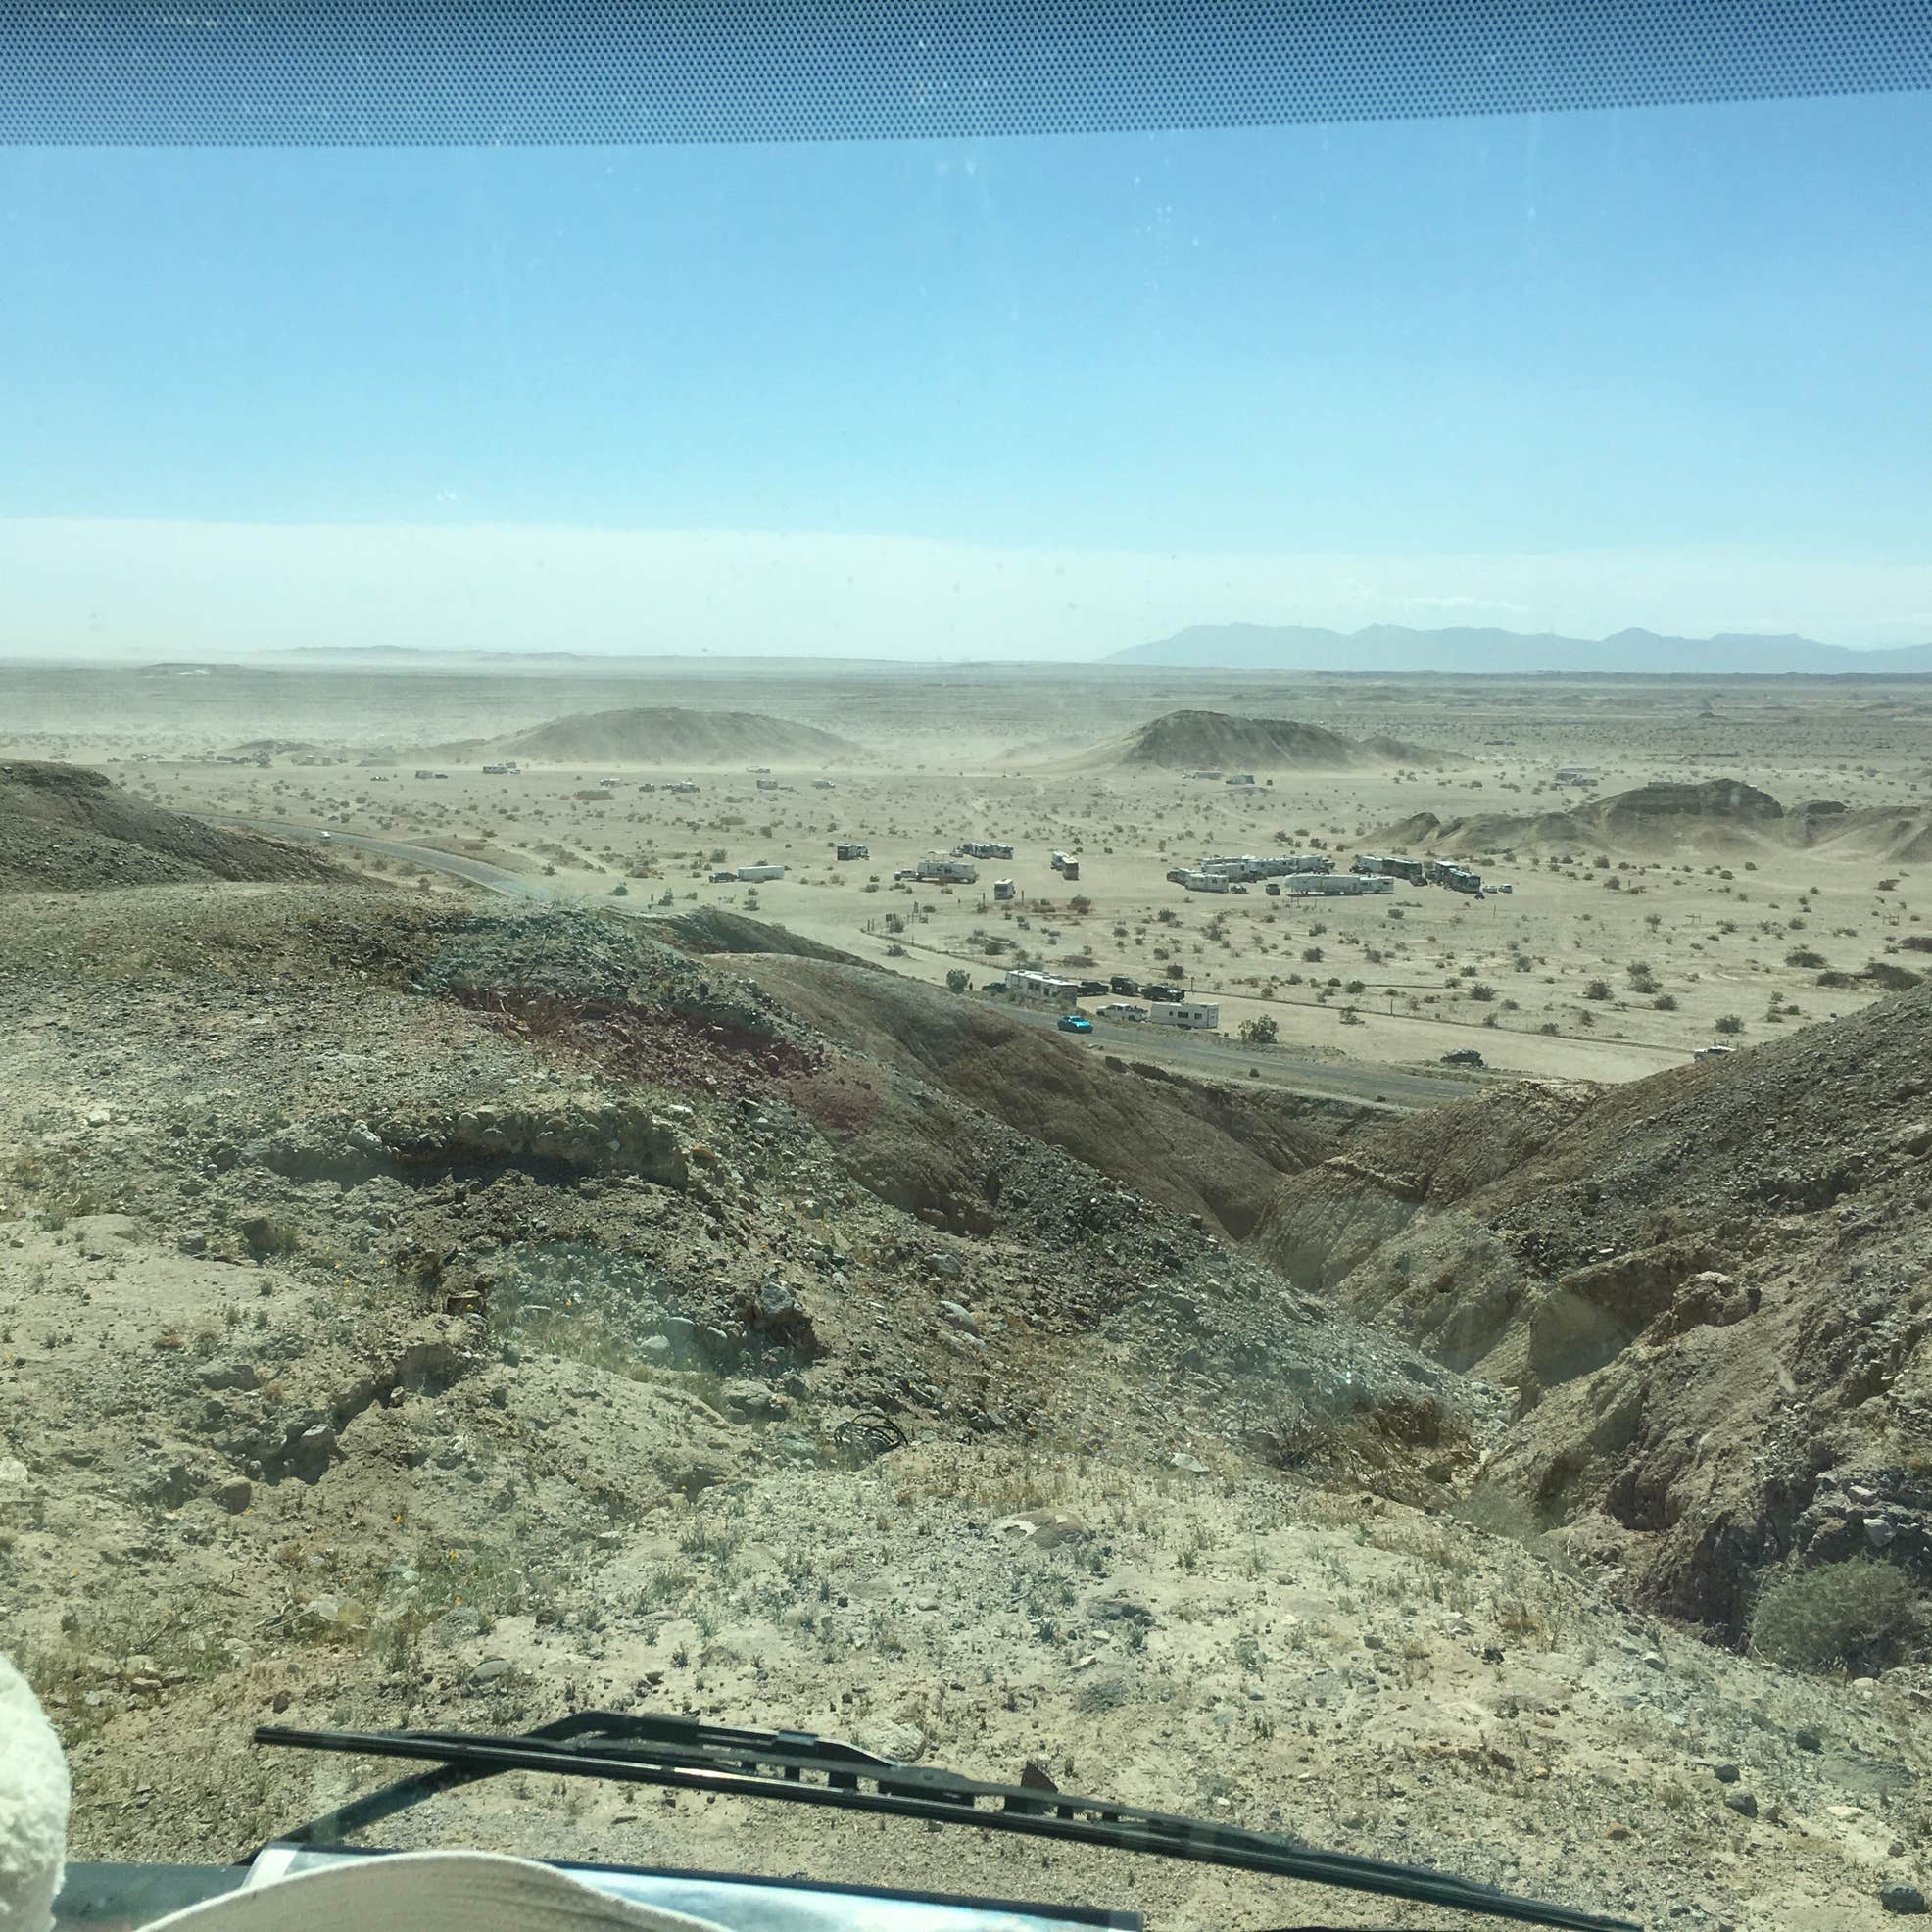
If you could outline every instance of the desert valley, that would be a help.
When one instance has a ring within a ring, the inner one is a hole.
[[[1344,676],[1160,667],[440,659],[312,652],[245,664],[0,665],[0,1618],[70,1749],[82,1857],[229,1857],[356,1789],[357,1761],[261,1761],[253,1722],[516,1724],[588,1703],[813,1728],[899,1756],[1233,1818],[1670,1923],[1848,1932],[1912,1909],[1932,1875],[1932,681],[1924,677]],[[475,1842],[518,1843],[517,1810],[544,1805],[556,1857],[682,1858],[873,1877],[897,1869],[913,1828],[762,1818],[531,1779],[452,1802]],[[1120,1864],[947,1836],[916,1844],[923,1883],[1070,1899],[1102,1895]],[[1135,1874],[1170,1925],[1283,1922],[1282,1888],[1184,1865]]]

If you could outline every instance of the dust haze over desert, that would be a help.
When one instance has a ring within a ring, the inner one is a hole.
[[[1217,629],[1086,664],[916,663],[266,652],[247,661],[0,662],[0,1611],[75,1767],[77,1857],[224,1859],[359,1789],[366,1764],[250,1760],[252,1722],[520,1726],[575,1704],[809,1727],[899,1756],[1249,1823],[1650,1920],[1831,1930],[1880,1924],[1932,1871],[1932,679],[1911,648],[1837,669],[1503,668],[1272,668]],[[527,1808],[543,1806],[546,1854],[894,1880],[898,1840],[598,1789],[559,1799],[532,1777],[449,1801],[472,1842],[527,1850]],[[923,1885],[1104,1900],[1120,1861],[925,1839]],[[1168,1864],[1135,1867],[1134,1901],[1171,1925],[1289,1919],[1280,1885]]]

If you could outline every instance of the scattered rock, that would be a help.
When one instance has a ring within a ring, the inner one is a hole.
[[[862,1720],[850,1730],[848,1742],[879,1757],[901,1763],[915,1763],[926,1749],[926,1737],[917,1726],[891,1718],[874,1716]]]
[[[1724,1792],[1723,1803],[1731,1811],[1748,1819],[1758,1816],[1758,1805],[1755,1797],[1749,1790],[1733,1787]]]
[[[800,1353],[816,1355],[821,1349],[809,1310],[794,1288],[775,1279],[758,1286],[746,1300],[741,1311],[748,1327]]]
[[[232,1514],[241,1514],[249,1508],[253,1499],[253,1485],[247,1477],[236,1475],[219,1482],[212,1492],[213,1499],[223,1509]]]
[[[1919,1915],[1928,1911],[1927,1898],[1917,1886],[1903,1882],[1894,1882],[1883,1887],[1880,1893],[1880,1905],[1886,1912],[1902,1915]]]
[[[1070,1513],[1043,1509],[1038,1509],[996,1521],[991,1526],[995,1534],[1041,1549],[1050,1549],[1090,1536],[1093,1530],[1084,1520]]]
[[[731,1467],[720,1458],[702,1455],[691,1456],[667,1473],[666,1479],[670,1487],[687,1496],[693,1496],[728,1481],[733,1473]]]
[[[300,1432],[289,1446],[285,1458],[286,1471],[311,1485],[318,1481],[333,1462],[340,1459],[341,1452],[335,1428],[326,1424],[315,1424]]]
[[[746,1377],[730,1378],[721,1387],[718,1397],[719,1405],[727,1415],[742,1421],[768,1421],[778,1419],[790,1412],[791,1400],[764,1382]]]
[[[470,1605],[459,1605],[447,1612],[431,1628],[432,1640],[444,1647],[453,1648],[483,1634],[486,1621],[480,1611]]]
[[[1713,1775],[1722,1784],[1735,1785],[1740,1779],[1740,1768],[1735,1763],[1721,1762],[1712,1764]]]
[[[199,1378],[204,1386],[217,1390],[224,1389],[251,1390],[258,1386],[258,1377],[252,1366],[244,1361],[230,1358],[217,1360],[208,1364],[201,1370]]]

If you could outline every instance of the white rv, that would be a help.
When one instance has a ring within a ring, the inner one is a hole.
[[[1183,1000],[1150,1005],[1146,1018],[1151,1023],[1193,1030],[1219,1030],[1219,1002],[1191,1001]]]

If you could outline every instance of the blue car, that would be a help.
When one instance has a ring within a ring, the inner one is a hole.
[[[1060,1017],[1057,1023],[1059,1031],[1078,1034],[1090,1034],[1093,1030],[1093,1023],[1082,1014],[1068,1014]]]

